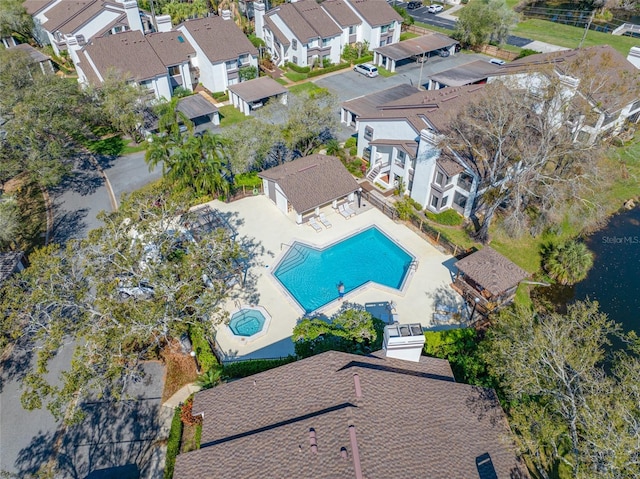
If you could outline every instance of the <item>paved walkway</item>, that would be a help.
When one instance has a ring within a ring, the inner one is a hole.
[[[174,409],[186,401],[188,397],[194,393],[199,391],[202,388],[194,383],[191,383],[184,386],[175,393],[166,401],[161,406]]]

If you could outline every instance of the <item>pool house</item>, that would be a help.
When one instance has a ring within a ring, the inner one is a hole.
[[[359,189],[359,185],[339,159],[333,156],[314,154],[269,169],[259,173],[259,177],[263,179],[263,188],[266,196],[286,215],[294,212],[296,224],[302,224],[306,215],[318,215],[322,207],[329,205],[337,209],[340,202],[350,203],[354,201],[356,193]]]

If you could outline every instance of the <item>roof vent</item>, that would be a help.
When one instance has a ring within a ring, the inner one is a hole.
[[[386,357],[391,358],[409,360],[407,361],[419,362],[423,347],[425,342],[425,338],[422,330],[422,326],[417,322],[412,324],[396,324],[385,326],[383,348],[386,352]]]
[[[356,398],[361,398],[362,397],[362,393],[360,381],[359,376],[356,372],[353,376],[355,388]]]
[[[311,450],[313,453],[317,453],[318,447],[317,449],[317,444],[316,433],[314,428],[310,428],[309,431],[309,441]]]
[[[344,460],[348,459],[348,454],[347,450],[343,445],[340,450],[340,454],[343,460],[344,458]]]

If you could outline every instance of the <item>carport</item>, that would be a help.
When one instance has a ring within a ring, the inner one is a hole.
[[[266,102],[272,98],[276,98],[283,104],[287,104],[287,94],[288,90],[270,77],[265,76],[255,79],[239,83],[228,87],[231,102],[235,107],[246,115],[250,115],[252,111],[263,106]]]
[[[199,94],[196,94],[180,99],[176,109],[193,122],[194,126],[199,126],[210,122],[216,125],[220,125],[218,108],[203,96]]]
[[[456,51],[456,46],[459,42],[445,35],[436,32],[400,42],[380,47],[374,49],[374,63],[379,66],[383,67],[389,71],[394,72],[398,62],[415,57],[418,61],[427,59],[429,55],[436,53],[445,56],[454,55]]]

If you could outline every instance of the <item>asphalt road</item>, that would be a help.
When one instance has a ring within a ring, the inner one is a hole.
[[[149,477],[157,475],[157,465],[162,462],[162,455],[158,454],[157,441],[166,436],[164,410],[160,406],[163,370],[159,363],[146,364],[147,378],[128,391],[134,399],[118,403],[92,403],[83,405],[88,417],[81,425],[65,430],[47,410],[24,411],[22,407],[20,381],[33,363],[31,353],[17,346],[12,354],[0,363],[0,473],[6,472],[18,478],[35,473],[40,466],[54,459],[60,471],[56,478],[117,477]],[[71,174],[55,189],[50,192],[54,217],[51,242],[63,243],[72,238],[84,238],[90,230],[101,225],[95,216],[102,210],[111,210],[111,199],[103,176],[87,156],[77,160]],[[116,197],[133,191],[162,176],[159,168],[150,173],[144,161],[144,152],[125,157],[98,159],[100,166],[107,174]],[[56,386],[59,373],[68,368],[75,344],[70,343],[60,350],[50,364],[48,379]]]
[[[427,12],[427,7],[424,6],[417,9],[407,10],[407,11],[416,21],[449,30],[455,30],[456,21],[439,16],[442,14],[432,14]],[[513,46],[521,47],[521,48],[532,42],[533,40],[512,35],[508,35],[506,43]],[[406,9],[408,3],[399,1],[395,2],[389,1],[391,5],[396,5]]]

